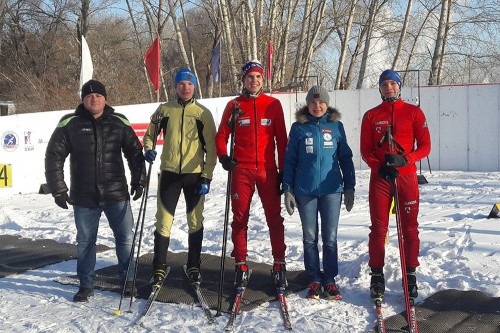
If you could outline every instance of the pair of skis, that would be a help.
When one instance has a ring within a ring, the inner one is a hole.
[[[240,312],[241,304],[244,294],[246,287],[237,287],[236,290],[235,297],[232,305],[232,309],[225,329],[226,332],[230,332],[234,331],[235,321]],[[292,330],[292,327],[288,310],[285,293],[285,288],[279,287],[275,290],[277,290],[278,299],[280,304],[280,309],[283,321],[284,326],[286,330]],[[250,270],[249,275],[250,279],[251,272]]]
[[[167,267],[165,279],[161,285],[153,286],[149,297],[144,307],[139,316],[133,324],[143,326],[143,319],[147,316],[156,300],[167,278],[171,268]],[[233,331],[236,318],[241,312],[241,304],[246,287],[240,287],[236,289],[235,297],[232,308],[225,330],[227,332]],[[198,303],[204,312],[207,319],[210,324],[214,324],[215,320],[210,310],[208,303],[201,290],[199,284],[190,284],[196,296]],[[291,330],[292,328],[285,295],[285,288],[277,288],[277,293],[284,326],[286,330]],[[188,278],[186,265],[183,267],[185,274]],[[250,278],[251,270],[249,276]]]
[[[165,279],[163,281],[161,285],[157,285],[153,286],[149,297],[144,307],[139,316],[133,324],[142,326],[143,319],[147,316],[156,300],[159,294],[161,289],[165,283],[171,268],[167,267]],[[214,324],[215,322],[214,318],[211,312],[205,297],[204,296],[199,285],[200,284],[190,284],[197,298],[197,301],[204,312],[207,319],[210,324]],[[184,264],[183,269],[185,274],[188,279],[187,268]]]
[[[383,315],[382,304],[383,301],[381,297],[374,299],[375,303],[376,315],[376,332],[381,333],[387,333],[386,329],[385,320]],[[418,329],[416,315],[416,311],[414,303],[414,299],[411,298],[409,302],[409,311],[407,317],[408,326],[404,327],[403,329],[412,333],[418,333]]]

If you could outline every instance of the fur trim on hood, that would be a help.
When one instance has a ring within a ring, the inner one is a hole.
[[[310,114],[308,110],[308,106],[304,106],[295,113],[296,121],[302,124],[305,123],[309,122],[308,116],[310,116]],[[328,122],[332,122],[339,121],[341,117],[341,116],[340,112],[336,109],[332,107],[328,107],[326,113],[329,114],[328,121]]]

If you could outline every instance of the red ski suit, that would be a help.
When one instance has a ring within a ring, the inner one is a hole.
[[[385,261],[385,239],[388,228],[389,212],[393,195],[392,184],[378,175],[378,170],[385,161],[385,154],[393,154],[402,152],[407,161],[407,165],[397,168],[400,174],[397,178],[397,187],[404,245],[405,258],[407,267],[419,267],[418,256],[420,243],[418,233],[419,191],[415,163],[430,154],[431,144],[430,135],[424,113],[419,107],[403,102],[400,98],[396,102],[383,101],[380,105],[366,112],[363,118],[361,127],[360,150],[363,159],[371,169],[369,189],[369,201],[371,224],[369,238],[369,267],[374,268],[383,268]],[[388,126],[391,126],[390,131],[396,144],[392,146],[384,137]]]
[[[283,218],[281,214],[281,199],[278,186],[278,173],[275,153],[277,149],[279,169],[282,172],[287,139],[283,110],[280,101],[262,93],[256,97],[240,96],[228,103],[224,111],[215,140],[217,156],[228,155],[227,146],[228,140],[231,134],[231,115],[236,104],[241,110],[236,122],[235,131],[234,159],[238,162],[236,168],[232,173],[231,186],[231,203],[233,215],[232,228],[232,239],[234,247],[232,254],[236,262],[245,261],[247,256],[247,235],[250,206],[256,186],[261,200],[269,230],[273,257],[277,260],[285,260],[285,250]]]

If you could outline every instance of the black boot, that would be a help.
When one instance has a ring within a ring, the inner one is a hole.
[[[418,291],[416,279],[416,268],[414,267],[407,267],[406,270],[407,278],[407,282],[409,297],[413,299],[417,297],[418,295]]]
[[[370,294],[371,298],[376,299],[381,299],[384,297],[385,287],[385,280],[383,272],[383,268],[372,268],[370,273],[371,277],[370,290]]]
[[[201,269],[200,271],[201,263],[201,253],[203,237],[203,226],[201,229],[193,233],[189,234],[188,239],[188,254],[187,271],[189,279],[192,284],[201,284]]]
[[[288,285],[286,277],[286,264],[284,260],[275,260],[274,263],[273,268],[271,273],[274,280],[275,286],[278,288],[286,288]]]
[[[166,275],[166,271],[167,265],[166,261],[168,250],[170,238],[162,236],[156,230],[154,233],[154,248],[153,269],[152,276],[150,282],[151,285],[161,285]]]
[[[80,287],[78,291],[74,296],[73,298],[73,302],[87,302],[89,297],[94,295],[93,288],[84,288]]]
[[[245,287],[248,285],[249,273],[249,269],[245,261],[240,261],[242,262],[236,262],[235,265],[235,280],[234,284],[236,288]]]

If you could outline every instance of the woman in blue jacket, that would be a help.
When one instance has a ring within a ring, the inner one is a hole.
[[[322,87],[314,85],[308,92],[306,99],[307,105],[296,112],[296,122],[292,124],[285,156],[283,180],[283,187],[287,212],[292,215],[296,206],[299,212],[303,230],[304,262],[309,282],[307,298],[319,299],[322,293],[329,300],[342,300],[339,289],[335,282],[338,271],[337,233],[342,196],[344,194],[344,202],[347,211],[351,211],[354,201],[355,173],[352,158],[352,152],[347,142],[346,136],[343,125],[339,120],[341,114],[335,109],[328,106],[329,100],[328,92]],[[321,217],[321,231],[323,255],[323,273],[320,268],[318,241],[319,228],[318,221],[318,212]]]

